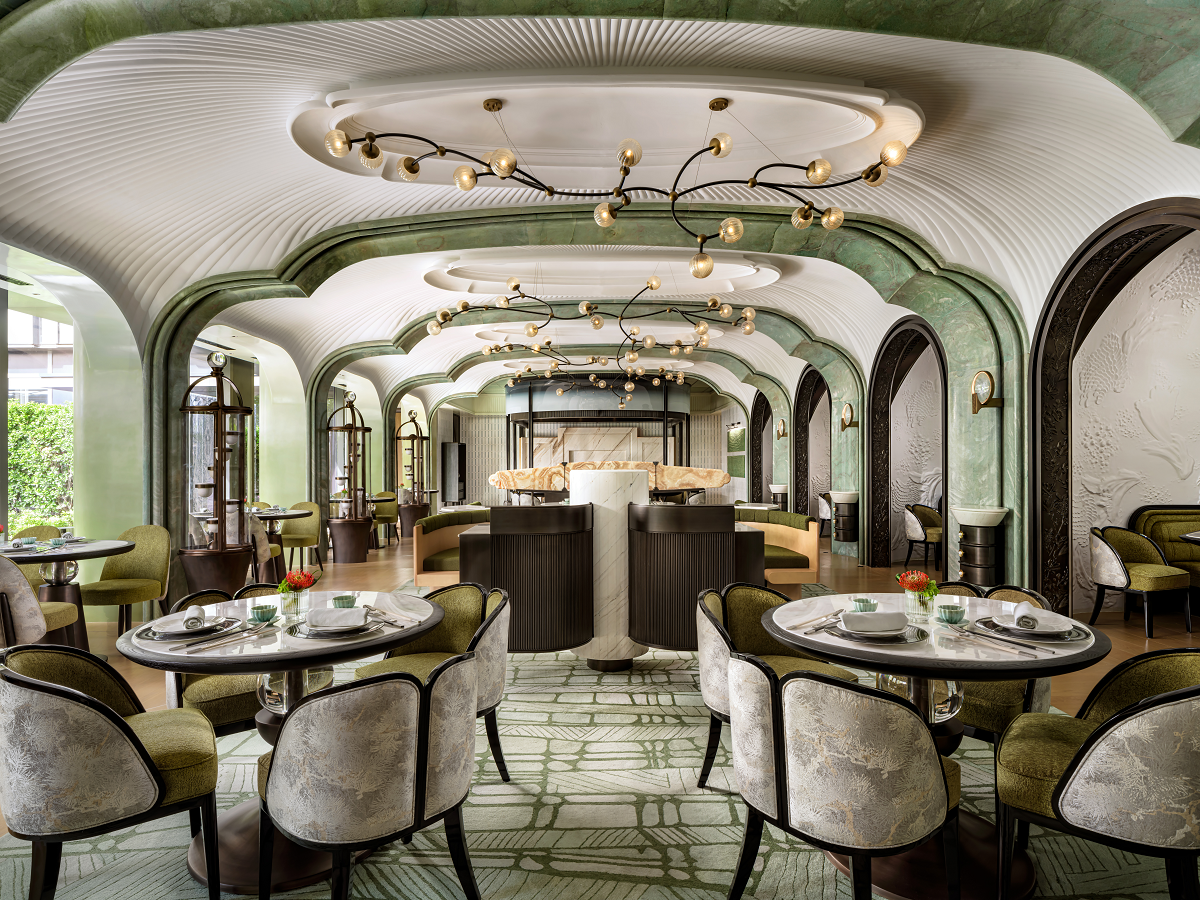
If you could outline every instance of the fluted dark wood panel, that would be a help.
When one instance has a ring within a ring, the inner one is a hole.
[[[506,589],[512,606],[509,645],[510,652],[541,652],[567,650],[588,642],[593,637],[593,563],[592,532],[588,530],[564,534],[497,534],[493,526],[490,542],[491,586]]]
[[[650,533],[629,530],[629,633],[633,640],[659,649],[682,650],[697,650],[695,617],[697,595],[704,589],[721,588],[735,580],[735,536],[733,532],[703,533]]]

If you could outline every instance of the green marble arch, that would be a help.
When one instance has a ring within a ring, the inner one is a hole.
[[[552,4],[541,0],[279,0],[273,3],[230,2],[226,0],[30,0],[0,0],[0,118],[8,122],[28,97],[57,72],[96,49],[132,37],[173,32],[307,22],[427,18],[568,17],[628,18],[744,22],[911,36],[1032,51],[1067,59],[1103,75],[1139,102],[1173,140],[1200,147],[1200,18],[1193,2],[1148,3],[1143,0],[1076,0],[1070,4],[1037,0],[930,0],[791,3],[783,0],[568,0]]]
[[[663,205],[637,204],[608,230],[595,227],[590,205],[458,212],[373,221],[334,228],[302,244],[272,270],[214,276],[183,289],[165,307],[149,331],[144,356],[149,452],[146,518],[178,529],[183,521],[183,486],[169,461],[180,458],[183,423],[177,407],[187,379],[188,354],[197,335],[216,315],[233,304],[267,298],[308,296],[331,275],[362,260],[408,253],[511,246],[580,245],[692,246]],[[729,213],[740,215],[747,226],[739,250],[818,257],[849,267],[868,281],[884,299],[927,314],[951,356],[959,354],[966,369],[979,358],[994,369],[1010,401],[1001,412],[1002,444],[991,445],[987,465],[1000,468],[1004,504],[1019,510],[1025,476],[1024,423],[1020,415],[1027,341],[1021,316],[1002,289],[967,269],[947,264],[921,236],[880,218],[850,214],[839,231],[793,229],[788,208],[703,205],[696,212],[712,214],[712,228]],[[836,344],[813,333],[803,322],[778,310],[763,309],[755,323],[788,353],[817,367],[827,381],[835,410],[846,402],[863,411],[866,381],[859,363]],[[306,385],[311,429],[333,377],[349,362],[370,356],[405,353],[424,329],[425,320],[405,324],[390,343],[374,342],[341,349],[320,364]],[[833,486],[839,490],[861,490],[864,484],[864,445],[862,428],[832,434]],[[747,368],[743,379],[767,393],[776,417],[790,421],[790,401],[767,376]],[[314,497],[322,494],[324,440],[310,430],[310,488]],[[969,385],[954,380],[949,388],[952,407],[969,402]],[[775,442],[781,472],[790,470],[790,438]],[[1023,553],[1025,540],[1010,539],[1006,545]],[[840,552],[857,553],[855,545],[839,544]]]

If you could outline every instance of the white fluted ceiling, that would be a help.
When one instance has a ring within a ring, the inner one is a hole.
[[[317,162],[298,149],[287,132],[287,120],[299,104],[333,90],[440,74],[485,73],[495,68],[496,47],[512,48],[522,68],[637,72],[685,68],[728,69],[846,79],[912,101],[925,117],[923,136],[883,187],[826,192],[837,205],[894,219],[928,238],[949,261],[975,268],[1010,290],[1032,328],[1051,282],[1072,251],[1101,223],[1131,205],[1163,196],[1200,195],[1200,151],[1172,143],[1137,103],[1102,77],[1066,61],[1027,52],[890,36],[731,23],[560,19],[435,19],[298,25],[149,36],[103,48],[55,75],[0,132],[0,238],[73,267],[94,278],[119,304],[140,342],[169,298],[197,279],[224,273],[268,269],[303,241],[336,225],[408,214],[564,202],[525,189],[479,188],[467,195],[449,186],[352,177]],[[424,302],[423,285],[386,283],[364,263],[353,295],[358,306],[316,309],[317,300],[265,301],[230,311],[223,319],[288,348],[305,374],[334,346],[388,337]],[[810,291],[796,302],[816,331],[847,346],[866,366],[890,319],[880,304],[871,323],[852,322],[842,294],[777,283],[761,291],[774,302],[787,303],[784,291]],[[599,119],[580,142],[608,146],[621,138]],[[745,202],[762,199],[741,188],[713,193],[715,197]],[[737,147],[754,140],[730,127]],[[423,365],[428,372],[440,359],[435,351]]]

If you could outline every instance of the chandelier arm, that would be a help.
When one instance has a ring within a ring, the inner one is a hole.
[[[809,184],[803,185],[804,189],[809,190],[818,190],[834,188],[845,186],[863,180],[863,175],[859,174],[837,182],[828,182],[820,184]],[[796,168],[806,171],[806,167],[778,163],[765,166],[759,169],[755,174],[756,180],[759,173],[771,168],[781,167]],[[765,182],[759,182],[760,185],[771,187],[775,186],[774,184]]]
[[[672,185],[672,192],[676,191],[680,179],[691,162],[698,158],[706,152],[711,152],[712,148],[711,143],[689,157],[682,165],[679,170]]]
[[[693,237],[701,241],[701,250],[703,246],[703,240],[701,240],[701,235],[694,232],[681,222],[676,211],[676,199],[671,199],[671,213],[674,220],[679,227]]]
[[[679,192],[676,196],[682,197],[694,192],[702,190],[713,186],[732,185],[745,186],[746,182],[742,180],[725,179],[697,185]]]
[[[669,196],[670,192],[666,190],[657,188],[638,186],[623,189],[624,194],[631,194],[640,191],[657,194],[664,196]]]

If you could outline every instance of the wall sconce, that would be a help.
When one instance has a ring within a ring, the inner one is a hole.
[[[731,430],[738,429],[742,427],[742,423],[740,421],[729,424],[725,426],[727,430]]]
[[[851,404],[848,401],[844,406],[841,415],[841,429],[843,432],[849,428],[858,427],[859,423],[854,421],[854,412]]]
[[[776,430],[776,435],[777,439],[781,439],[787,437],[787,433],[786,420],[781,418],[778,423]]]
[[[992,374],[982,369],[974,375],[971,386],[972,402],[972,413],[977,414],[982,408],[999,408],[1003,406],[1003,398],[994,398],[995,388],[995,382]]]

